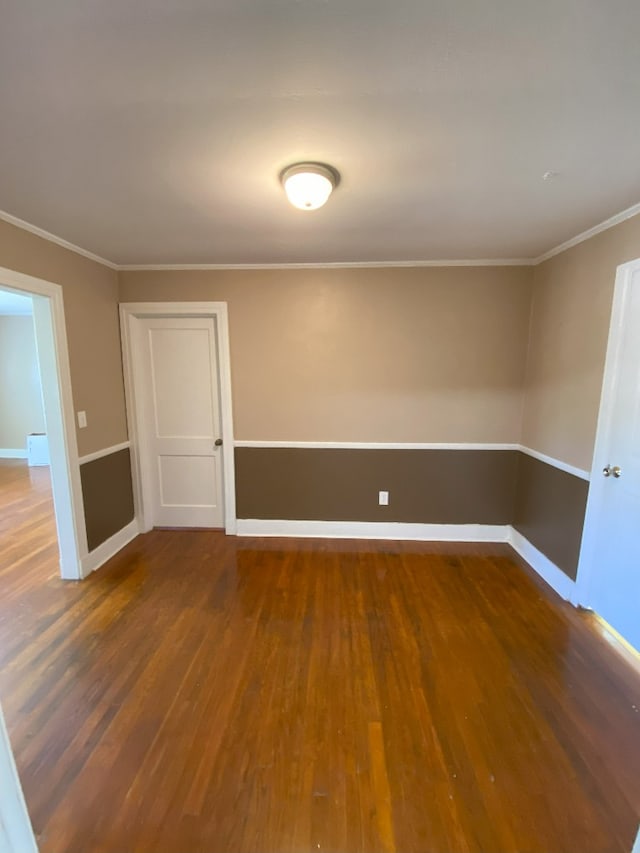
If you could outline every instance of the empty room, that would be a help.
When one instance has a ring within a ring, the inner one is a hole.
[[[2,476],[13,492],[0,517],[0,850],[16,853],[639,853],[640,845],[640,177],[639,5],[628,3],[438,0],[365,3],[358,0],[176,0],[63,3],[0,1],[0,286],[7,304],[34,306],[13,336],[31,355],[8,355],[9,323],[0,324]],[[38,365],[43,387],[38,414],[17,424],[24,391]],[[28,434],[47,442],[47,467],[28,466]]]

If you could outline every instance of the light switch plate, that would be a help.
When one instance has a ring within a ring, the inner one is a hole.
[[[389,491],[379,491],[379,506],[389,506]]]
[[[87,417],[85,411],[77,411],[77,419],[79,428],[87,428]]]

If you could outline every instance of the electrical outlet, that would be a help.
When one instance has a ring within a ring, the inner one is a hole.
[[[379,506],[389,506],[389,491],[379,491]]]
[[[85,411],[77,411],[77,419],[79,428],[87,428],[87,419]]]

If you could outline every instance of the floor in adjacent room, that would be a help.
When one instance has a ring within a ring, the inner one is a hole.
[[[477,851],[629,852],[640,815],[640,677],[585,619],[518,564],[508,546],[350,541],[237,539],[215,532],[155,531],[139,538],[83,583],[62,582],[56,575],[55,534],[46,472],[3,461],[0,470],[0,695],[40,850],[182,853],[309,853],[319,851],[430,853]]]

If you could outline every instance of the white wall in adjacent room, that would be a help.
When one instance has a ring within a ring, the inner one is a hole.
[[[45,432],[45,423],[33,320],[33,316],[0,315],[0,450],[26,450],[28,434]]]

